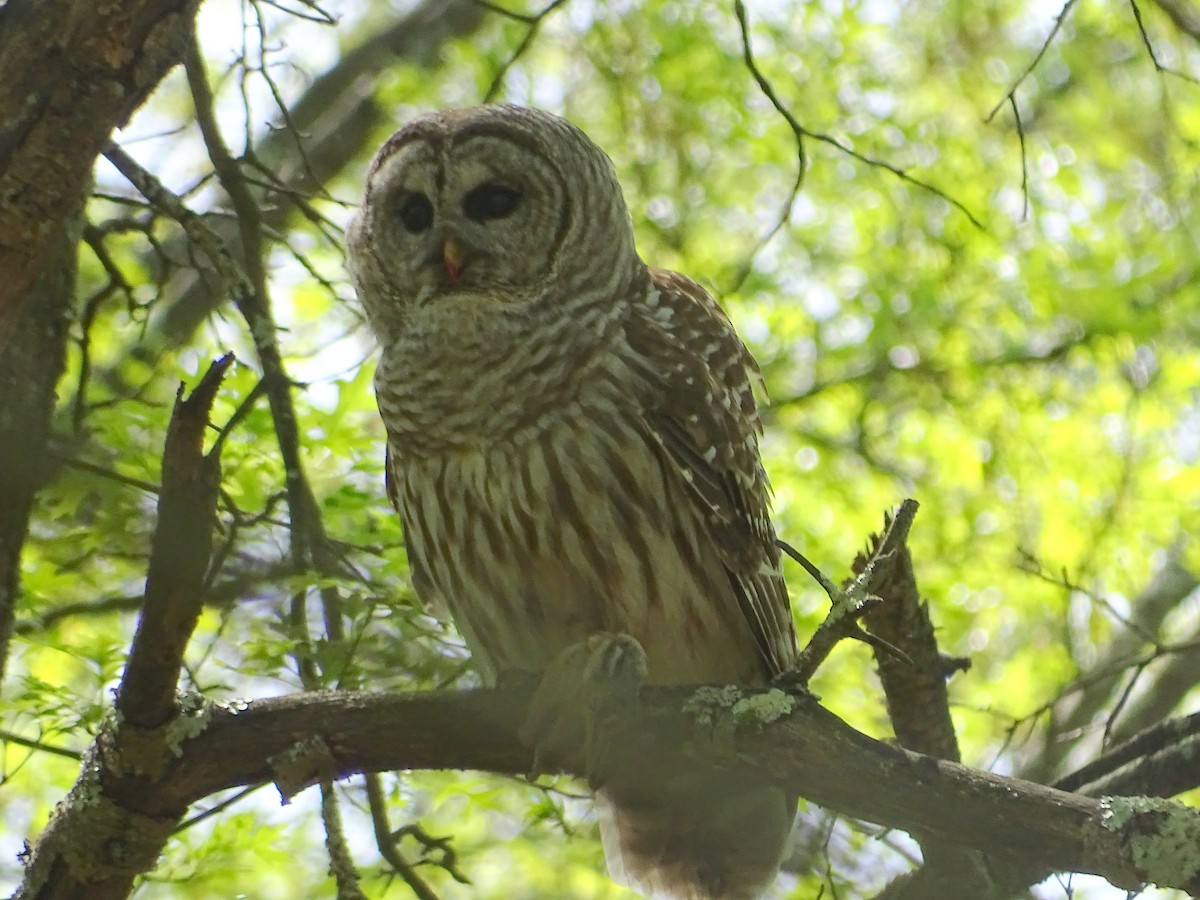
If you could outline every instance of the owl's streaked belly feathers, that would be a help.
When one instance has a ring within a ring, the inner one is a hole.
[[[420,592],[430,600],[444,603],[463,634],[485,679],[509,669],[540,671],[563,648],[600,630],[631,633],[646,649],[651,682],[761,682],[766,677],[752,635],[736,604],[704,594],[728,585],[728,577],[708,537],[701,533],[696,517],[678,514],[687,501],[677,473],[664,466],[656,443],[639,428],[637,413],[617,394],[605,397],[603,377],[596,379],[596,396],[582,396],[555,413],[542,415],[542,428],[511,439],[416,456],[393,455],[393,477],[404,520],[408,550]]]

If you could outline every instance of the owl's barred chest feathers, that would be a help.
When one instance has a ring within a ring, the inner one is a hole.
[[[645,423],[636,386],[638,359],[623,334],[622,317],[597,324],[598,344],[573,347],[575,357],[565,360],[546,348],[509,346],[507,360],[481,359],[470,383],[436,384],[437,378],[399,383],[389,377],[379,380],[379,400],[389,427],[394,495],[401,509],[414,579],[422,596],[448,608],[486,679],[509,669],[541,670],[561,649],[598,631],[618,631],[636,636],[648,654],[651,680],[660,682],[761,681],[766,674],[752,636],[735,605],[701,602],[706,592],[729,582],[700,520],[679,513],[689,502],[687,485]],[[439,390],[459,391],[454,408],[440,407]],[[395,373],[385,354],[385,374]],[[682,647],[678,635],[692,636]]]
[[[580,394],[590,387],[594,396],[598,383],[593,377],[612,350],[622,311],[609,304],[581,303],[543,305],[553,315],[539,316],[540,308],[518,315],[446,321],[446,316],[431,317],[408,328],[399,339],[385,348],[375,378],[377,398],[393,451],[408,458],[506,443],[520,443],[568,412],[583,399]]]

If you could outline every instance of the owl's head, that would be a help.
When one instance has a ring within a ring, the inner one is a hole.
[[[516,311],[555,296],[567,298],[581,291],[592,293],[637,261],[629,215],[610,159],[573,124],[540,110],[505,104],[430,113],[409,123],[386,142],[370,166],[363,204],[351,222],[347,243],[349,267],[376,331],[385,339],[422,309],[439,318],[444,314],[478,316]]]

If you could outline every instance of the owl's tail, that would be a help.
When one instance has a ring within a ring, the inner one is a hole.
[[[605,856],[613,879],[649,897],[665,900],[756,900],[775,879],[796,812],[797,797],[773,785],[717,782],[710,771],[705,779],[683,777],[636,791],[600,792],[598,799]]]

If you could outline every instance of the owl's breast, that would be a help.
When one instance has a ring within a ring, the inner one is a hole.
[[[524,315],[454,318],[435,316],[410,325],[397,339],[385,347],[375,377],[377,399],[393,451],[408,456],[467,452],[522,444],[574,414],[583,403],[595,403],[594,396],[607,390],[601,373],[619,331],[620,310],[594,303],[567,316],[565,307],[554,309],[554,316],[536,317],[529,310]]]
[[[537,429],[520,434],[522,439],[420,455],[393,452],[394,475],[410,560],[423,599],[445,605],[467,642],[485,679],[509,669],[540,671],[565,647],[600,630],[630,633],[647,649],[651,680],[662,682],[755,681],[763,677],[753,639],[732,595],[728,577],[701,522],[691,514],[681,486],[624,396],[589,396],[585,394]]]

